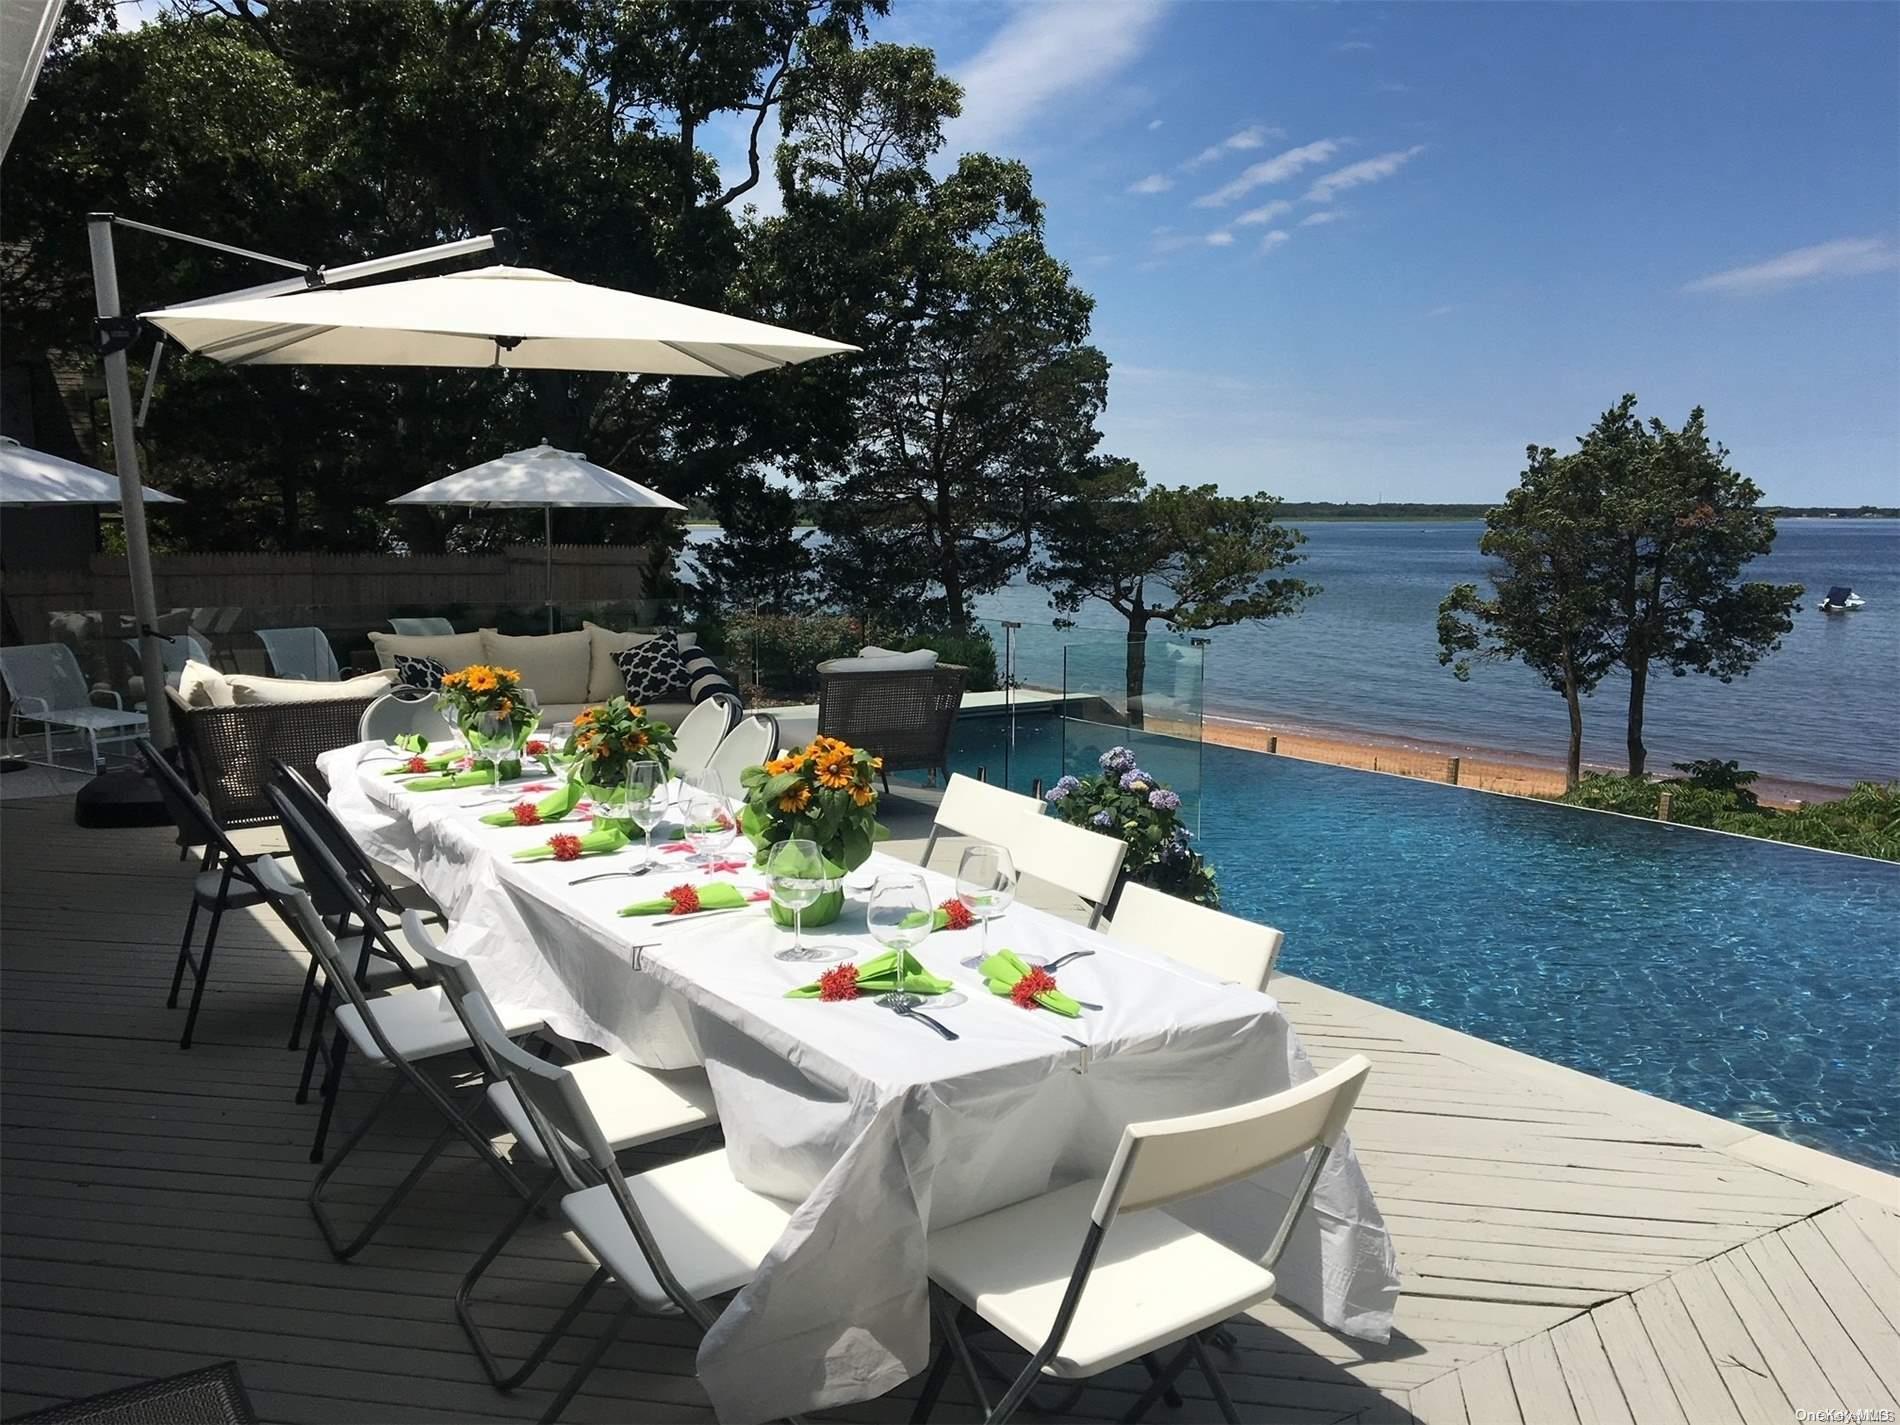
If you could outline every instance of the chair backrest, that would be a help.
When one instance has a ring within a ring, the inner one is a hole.
[[[321,629],[313,626],[284,628],[259,628],[254,631],[264,645],[273,670],[278,676],[329,682],[340,680],[340,671],[333,647]]]
[[[350,876],[370,908],[400,904],[373,861],[367,856],[330,809],[326,801],[297,769],[273,758],[271,784],[280,789],[297,807],[305,824],[327,846],[335,860]],[[321,914],[343,914],[352,908],[346,904],[329,904],[330,896],[316,893],[318,886],[328,884],[319,872],[313,881],[313,871],[305,866],[305,857],[298,856],[295,839],[302,832],[286,827],[285,835]]]
[[[364,710],[358,724],[358,741],[389,741],[401,734],[422,734],[432,743],[454,741],[456,730],[437,708],[433,694],[423,693],[409,698],[393,692],[380,696]]]
[[[1133,881],[1123,887],[1111,925],[1112,937],[1151,948],[1222,980],[1264,990],[1285,939],[1282,931],[1186,901]]]
[[[1045,807],[1040,800],[985,783],[959,773],[950,777],[933,819],[933,828],[1002,844],[1009,844],[1010,838],[1026,835],[1018,823],[1021,817],[1040,817]]]
[[[778,744],[777,720],[768,714],[754,713],[743,719],[726,734],[706,763],[706,769],[718,773],[730,796],[738,796],[744,768],[764,763],[776,753]]]
[[[1362,1054],[1304,1083],[1251,1103],[1205,1113],[1127,1125],[1091,1216],[1104,1227],[1118,1213],[1163,1206],[1243,1179],[1309,1149],[1331,1150],[1342,1132],[1372,1065]],[[1301,1210],[1319,1170],[1309,1164],[1309,1181],[1289,1208],[1289,1220]]]
[[[90,691],[71,648],[62,642],[0,648],[0,680],[4,680],[10,700],[16,705],[24,699],[33,700],[43,710],[83,708],[90,705]]]
[[[475,1050],[492,1080],[505,1077],[504,1071],[479,1034],[466,1008],[469,998],[483,995],[482,985],[472,965],[464,958],[447,951],[435,939],[418,910],[404,910],[401,919],[404,938],[412,950],[437,972],[437,981],[468,1035]]]
[[[155,638],[159,648],[162,669],[169,674],[181,673],[187,661],[195,660],[208,665],[212,665],[212,655],[206,645],[191,632],[172,635],[159,635]],[[136,662],[142,656],[140,640],[136,637],[123,640]]]
[[[193,791],[170,761],[147,738],[138,738],[136,746],[178,832],[178,844],[187,847],[208,846],[221,853],[240,878],[255,883],[244,858],[209,808]]]
[[[738,710],[729,698],[715,696],[695,705],[675,730],[675,750],[672,760],[672,771],[677,775],[706,768],[716,750],[733,726]]]
[[[426,617],[396,618],[392,617],[388,621],[396,634],[406,636],[442,636],[453,635],[455,631],[450,620],[442,617]]]
[[[961,665],[939,663],[935,667],[894,671],[864,670],[827,671],[820,668],[817,730],[883,757],[888,771],[944,767],[969,670]]]
[[[1094,927],[1113,892],[1127,848],[1123,841],[1051,818],[1041,818],[1033,822],[1025,818],[1016,826],[1014,839],[1004,840],[1019,873],[1029,875],[1076,894],[1092,908],[1088,924]]]

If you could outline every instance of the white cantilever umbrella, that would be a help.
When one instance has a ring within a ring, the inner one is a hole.
[[[683,510],[687,507],[654,490],[589,461],[579,453],[563,451],[543,442],[452,474],[390,500],[393,505],[459,505],[488,508],[539,508],[543,511],[546,548],[546,603],[552,633],[553,610],[551,509],[555,507]]]
[[[283,295],[213,299],[142,314],[185,348],[228,364],[350,364],[612,371],[735,378],[857,348],[850,345],[669,301],[570,280],[543,270],[498,266],[370,286],[323,288]]]
[[[0,505],[11,506],[60,504],[118,505],[121,495],[119,478],[94,468],[32,449],[9,437],[0,437]],[[146,503],[182,504],[178,498],[148,486],[141,486]]]

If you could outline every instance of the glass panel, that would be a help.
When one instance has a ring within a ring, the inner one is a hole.
[[[1202,739],[1204,706],[1205,645],[1194,640],[1170,637],[1133,642],[1124,637],[1072,640],[1064,646],[1061,715],[1061,772],[1080,776],[1099,771],[1099,758],[1113,746],[1133,750],[1140,767],[1182,797],[1181,819],[1196,832],[1200,830],[1203,781]]]

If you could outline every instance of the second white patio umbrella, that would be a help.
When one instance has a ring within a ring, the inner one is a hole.
[[[121,496],[119,479],[100,470],[28,447],[10,437],[0,437],[0,505],[9,506],[74,504],[79,505],[119,505]],[[141,486],[146,503],[182,504],[178,498],[148,486]]]
[[[542,443],[451,474],[390,500],[393,505],[460,505],[485,508],[541,508],[544,515],[545,563],[545,600],[551,633],[554,619],[551,512],[553,508],[610,508],[684,511],[685,506],[658,492],[585,459],[583,455]]]

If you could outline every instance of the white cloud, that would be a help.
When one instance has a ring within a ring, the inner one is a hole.
[[[1741,295],[1772,290],[1797,283],[1890,270],[1900,266],[1900,249],[1886,238],[1859,238],[1836,240],[1790,251],[1761,262],[1727,269],[1696,280],[1686,285],[1683,290],[1690,293],[1713,292]]]
[[[1151,195],[1166,192],[1174,186],[1174,180],[1165,174],[1153,173],[1130,185],[1126,191],[1132,194]]]
[[[1352,52],[1363,52],[1372,50],[1376,47],[1370,42],[1362,40],[1349,40],[1334,46],[1334,50],[1341,53]]]
[[[1233,233],[1225,228],[1208,233],[1205,240],[1209,246],[1218,247],[1224,247],[1233,245],[1235,241]]]
[[[1453,304],[1442,304],[1427,310],[1426,316],[1434,318],[1443,317],[1451,314],[1457,310],[1457,306]]]
[[[1217,143],[1209,146],[1182,164],[1181,168],[1191,171],[1216,161],[1227,153],[1248,151],[1260,148],[1272,137],[1280,136],[1282,131],[1255,124],[1240,130]]]
[[[1412,159],[1425,150],[1425,145],[1420,144],[1404,150],[1393,151],[1346,166],[1317,180],[1304,196],[1309,202],[1325,203],[1341,192],[1390,177]]]
[[[947,148],[952,153],[981,149],[1009,138],[1056,100],[1094,92],[1143,52],[1154,37],[1165,9],[1160,0],[1099,0],[1089,4],[1020,4],[975,56],[950,70],[964,90],[963,115],[949,126]]]
[[[1263,252],[1271,252],[1290,240],[1290,235],[1283,230],[1273,230],[1264,235],[1259,248]]]
[[[1345,216],[1344,212],[1336,209],[1329,209],[1312,213],[1301,219],[1299,226],[1304,227],[1322,226],[1342,220]]]
[[[1165,120],[1158,118],[1149,121],[1147,127],[1148,131],[1153,132],[1158,130],[1163,127]]]
[[[1195,200],[1195,206],[1208,207],[1222,206],[1263,185],[1285,181],[1307,168],[1330,160],[1341,148],[1341,140],[1323,139],[1284,152],[1273,158],[1251,165],[1227,184]]]
[[[1264,224],[1293,210],[1294,204],[1286,200],[1273,200],[1261,206],[1242,213],[1234,220],[1235,225],[1259,225]]]

